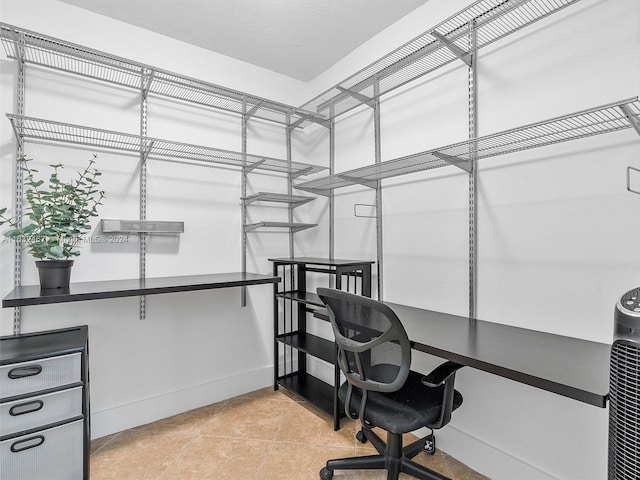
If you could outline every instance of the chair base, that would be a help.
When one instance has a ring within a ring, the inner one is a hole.
[[[369,428],[363,428],[360,433],[364,433],[366,439],[370,441],[379,453],[378,455],[363,456],[329,460],[326,465],[320,472],[320,480],[331,480],[335,470],[341,470],[380,469],[387,470],[387,480],[398,480],[400,473],[405,473],[419,479],[426,480],[450,480],[450,478],[410,460],[425,448],[425,443],[429,443],[429,437],[421,439],[409,445],[403,449],[402,444],[402,434],[387,433],[387,444]],[[362,439],[358,439],[364,443]]]

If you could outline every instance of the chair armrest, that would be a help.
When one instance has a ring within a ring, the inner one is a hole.
[[[437,387],[443,385],[456,371],[464,366],[450,361],[441,364],[433,370],[427,375],[422,378],[422,383],[429,387]]]

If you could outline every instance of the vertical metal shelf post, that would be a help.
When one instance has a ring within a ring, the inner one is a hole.
[[[332,175],[335,173],[335,108],[333,104],[330,107],[329,134],[329,174]],[[335,216],[334,191],[332,190],[328,194],[329,202],[329,258],[332,259],[335,257]],[[335,288],[335,280],[333,276],[329,276],[329,284],[330,288]]]
[[[241,145],[242,161],[241,198],[246,198],[247,194],[247,124],[249,116],[247,114],[247,104],[246,97],[243,97],[242,105],[241,130]],[[247,268],[247,235],[245,227],[247,223],[247,209],[246,202],[241,201],[241,223],[242,253],[241,264],[242,272],[246,274]],[[246,287],[241,287],[241,306],[245,307],[247,303],[247,291]],[[274,284],[274,289],[277,289],[277,285]]]
[[[477,247],[478,243],[477,234],[477,184],[478,179],[477,164],[477,141],[469,144],[469,161],[471,170],[469,174],[469,289],[469,316],[472,320],[476,317],[477,303],[477,284],[478,272]],[[477,60],[477,35],[474,19],[469,23],[469,52],[472,52],[470,59],[471,63],[468,68],[469,139],[476,139],[478,135],[478,102],[477,95],[478,91]]]
[[[16,154],[15,195],[15,215],[18,227],[22,227],[23,202],[24,180],[24,173],[22,167],[17,160],[24,155],[24,140],[22,136],[16,134]],[[25,69],[24,52],[25,42],[24,33],[20,33],[17,43],[18,59],[17,63],[18,67],[17,75],[16,106],[18,115],[24,115],[25,111]],[[14,245],[14,286],[17,287],[21,286],[22,280],[22,241],[16,237]],[[21,332],[21,307],[14,308],[13,329],[13,334],[18,336]],[[18,122],[18,128],[23,127],[21,118]]]
[[[382,211],[382,181],[377,179],[375,188],[376,192],[375,206],[376,204],[376,239],[377,261],[377,294],[380,301],[384,300],[383,291],[383,234]],[[375,164],[380,164],[382,160],[381,157],[381,135],[380,102],[380,87],[378,75],[376,74],[374,80],[374,120]]]
[[[140,161],[139,184],[139,217],[141,222],[146,220],[147,194],[147,159],[148,151],[145,142],[148,128],[147,121],[147,100],[150,83],[152,80],[152,72],[146,69],[142,69],[140,79],[141,84],[140,91],[141,96],[140,121]],[[146,257],[147,235],[144,231],[139,234],[139,276],[142,282],[146,277]],[[140,296],[140,309],[139,316],[140,320],[146,319],[146,296]]]
[[[291,114],[287,111],[286,118],[286,122],[287,126],[285,130],[286,132],[286,160],[289,166],[289,171],[287,177],[287,192],[290,197],[293,193],[293,181],[294,177],[292,169],[292,131],[294,127],[291,126]],[[289,228],[288,238],[289,236],[289,254],[290,258],[294,258],[294,230]],[[293,224],[293,204],[288,204],[288,222]]]

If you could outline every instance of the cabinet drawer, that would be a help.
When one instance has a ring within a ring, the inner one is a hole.
[[[0,366],[0,399],[65,385],[81,381],[81,352],[67,355],[40,359],[33,361]]]
[[[51,424],[82,415],[82,386],[70,389],[42,395],[34,396],[0,404],[0,436],[7,435]]]
[[[0,471],[3,479],[20,480],[77,480],[83,478],[83,421],[79,420],[71,423],[10,439],[0,442]]]

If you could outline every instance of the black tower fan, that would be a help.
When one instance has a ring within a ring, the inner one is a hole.
[[[624,294],[619,300],[615,309],[614,339],[611,352],[609,406],[609,437],[608,480],[640,480],[640,287]]]

